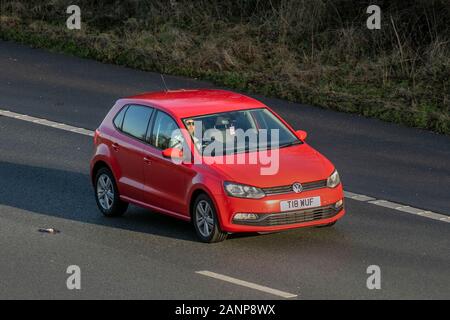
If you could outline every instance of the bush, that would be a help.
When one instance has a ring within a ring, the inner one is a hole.
[[[77,3],[82,9],[82,31],[70,31],[65,28],[66,8],[71,2],[62,0],[44,1],[2,0],[0,37],[20,41],[73,54],[141,69],[210,79],[220,84],[246,91],[279,97],[342,111],[356,113],[448,134],[450,130],[450,30],[447,23],[450,19],[450,3],[446,0],[385,1],[311,0],[259,0],[143,1],[134,0],[97,2],[81,0]],[[377,3],[382,9],[382,30],[366,29],[366,6]]]

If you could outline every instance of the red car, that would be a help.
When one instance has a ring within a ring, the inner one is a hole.
[[[118,100],[95,133],[95,153],[91,162],[91,175],[98,207],[105,216],[120,216],[126,211],[129,203],[160,212],[192,223],[201,241],[216,242],[224,240],[229,233],[253,232],[272,232],[310,226],[331,226],[344,215],[343,190],[339,175],[332,163],[305,142],[306,132],[300,130],[296,131],[271,109],[255,99],[224,90],[177,90],[172,91],[147,93]]]

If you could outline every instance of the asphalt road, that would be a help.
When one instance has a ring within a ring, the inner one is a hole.
[[[89,181],[88,167],[93,145],[90,137],[0,116],[0,286],[0,298],[64,298],[241,299],[274,299],[274,295],[199,275],[196,271],[206,270],[298,295],[298,299],[327,298],[380,299],[450,298],[450,224],[353,200],[346,200],[348,214],[334,228],[324,229],[311,228],[266,235],[234,235],[223,243],[208,245],[197,242],[190,224],[132,206],[124,218],[108,219],[101,216],[96,206]],[[346,189],[450,215],[450,138],[365,118],[257,96],[289,120],[293,126],[309,131],[309,142],[332,160],[340,170]],[[95,128],[118,97],[161,88],[159,75],[46,52],[7,42],[0,42],[0,108],[90,129]],[[82,290],[69,291],[66,286],[68,265],[79,265],[82,272]],[[379,265],[382,276],[382,290],[367,290],[368,265]],[[168,76],[166,80],[170,88],[213,87],[208,83]],[[55,235],[38,233],[38,228],[53,227],[62,232]]]

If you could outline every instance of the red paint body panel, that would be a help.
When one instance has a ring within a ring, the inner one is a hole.
[[[254,108],[262,108],[267,106],[252,98],[239,94],[223,90],[176,90],[178,91],[158,92],[147,93],[130,97],[123,100],[134,101],[140,101],[159,108],[177,117],[182,118],[227,111],[240,110]]]
[[[345,213],[344,209],[330,219],[315,220],[311,222],[270,227],[261,227],[235,224],[231,221],[235,213],[276,213],[280,211],[280,201],[320,195],[323,205],[333,204],[343,199],[342,183],[335,188],[323,188],[296,194],[268,195],[261,199],[244,199],[232,197],[226,194],[223,185],[224,181],[230,181],[262,188],[289,185],[295,182],[308,182],[327,179],[334,170],[333,164],[306,143],[279,149],[279,171],[274,175],[268,176],[260,175],[261,164],[176,164],[162,156],[162,151],[148,144],[126,135],[115,128],[113,124],[114,117],[125,105],[132,104],[146,105],[165,112],[173,118],[180,128],[185,128],[182,119],[200,115],[255,108],[266,108],[271,111],[294,133],[294,129],[269,108],[257,100],[239,94],[221,90],[182,90],[176,91],[148,93],[118,100],[98,129],[95,140],[95,151],[91,163],[91,174],[95,175],[94,168],[99,161],[106,163],[113,173],[118,185],[119,192],[123,200],[185,220],[190,220],[190,209],[194,194],[199,191],[208,194],[216,206],[222,230],[229,232],[267,232],[309,226],[326,224],[340,219]],[[190,152],[199,156],[188,134],[183,133],[190,146]],[[244,156],[252,157],[251,151]]]

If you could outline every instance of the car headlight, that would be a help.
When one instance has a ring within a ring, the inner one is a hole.
[[[332,188],[334,188],[339,185],[341,181],[340,180],[339,174],[338,174],[337,170],[333,170],[335,171],[328,177],[327,182],[327,187]]]
[[[235,197],[244,198],[259,199],[264,197],[265,193],[259,188],[258,188],[251,186],[234,183],[229,182],[225,182],[224,184],[224,188],[228,195]]]

